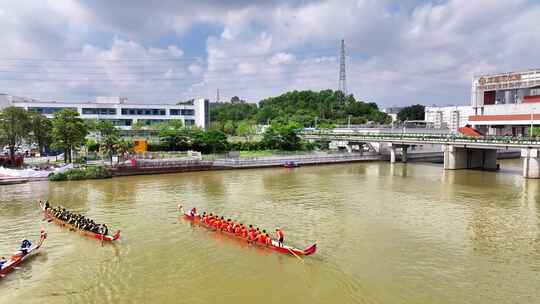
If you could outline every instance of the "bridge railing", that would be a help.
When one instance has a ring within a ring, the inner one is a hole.
[[[307,137],[316,137],[323,138],[328,137],[344,139],[351,138],[363,138],[387,140],[394,140],[406,139],[420,141],[460,142],[477,143],[507,144],[530,145],[540,145],[540,137],[524,137],[502,136],[491,136],[473,137],[454,134],[443,134],[421,133],[378,133],[360,132],[338,133],[323,131],[304,131],[299,135]]]

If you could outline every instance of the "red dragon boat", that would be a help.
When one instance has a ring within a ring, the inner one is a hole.
[[[42,210],[46,218],[49,218],[53,222],[58,225],[69,228],[70,230],[77,231],[81,234],[85,236],[93,238],[104,241],[109,242],[117,241],[120,237],[120,230],[116,231],[113,235],[105,235],[82,229],[78,228],[73,225],[54,216],[50,211],[45,209],[45,205],[42,203],[40,203],[40,207]]]
[[[281,246],[274,240],[272,240],[272,244],[270,246],[258,243],[251,243],[259,248],[263,248],[285,254],[300,256],[307,256],[315,253],[317,248],[316,244],[311,245],[305,249],[300,249],[290,246],[285,245]],[[198,215],[193,216],[186,212],[182,211],[183,217],[187,220],[191,221],[211,230],[216,230],[215,228],[205,224],[204,222],[200,220],[200,216]],[[222,233],[231,237],[244,240],[245,239],[235,234],[225,231],[219,231]]]
[[[16,253],[0,267],[0,278],[2,278],[22,264],[26,260],[37,253],[46,238],[46,234],[42,229],[40,239],[37,245],[35,245],[29,249],[26,253],[19,251]]]

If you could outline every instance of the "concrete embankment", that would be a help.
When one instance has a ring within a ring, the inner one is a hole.
[[[0,175],[0,185],[9,185],[26,183],[30,180],[26,178],[17,178],[1,177]]]
[[[377,161],[385,159],[385,156],[377,154],[359,154],[354,153],[348,154],[332,154],[310,155],[300,155],[288,156],[270,157],[247,159],[223,159],[214,161],[214,167],[224,169],[260,168],[263,167],[278,167],[282,166],[287,162],[293,162],[299,166],[310,165],[317,165],[352,162],[367,161]]]
[[[272,167],[282,167],[287,162],[293,162],[299,166],[312,165],[317,165],[366,161],[377,161],[387,159],[387,156],[375,154],[344,153],[342,154],[320,154],[298,155],[279,156],[238,159],[220,159],[212,161],[197,160],[155,161],[137,161],[136,166],[126,166],[112,167],[111,170],[114,176],[142,175],[148,174],[175,173],[197,171],[218,170],[241,169]]]

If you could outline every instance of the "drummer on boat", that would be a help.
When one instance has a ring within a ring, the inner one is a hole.
[[[276,237],[278,241],[278,245],[281,247],[283,247],[284,235],[283,229],[282,231],[278,226],[276,229]]]
[[[20,250],[24,256],[25,255],[26,255],[30,249],[32,245],[30,241],[26,239],[25,238],[22,242]]]
[[[5,257],[1,257],[0,260],[0,268],[1,270],[3,266],[7,261]]]

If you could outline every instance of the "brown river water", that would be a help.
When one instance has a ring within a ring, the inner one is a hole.
[[[502,161],[502,170],[498,173],[467,170],[443,171],[441,165],[415,163],[390,165],[386,162],[376,162],[307,167],[220,171],[115,178],[107,180],[50,183],[38,182],[0,187],[0,255],[10,255],[25,237],[35,240],[42,226],[49,236],[40,254],[0,281],[0,303],[296,303],[540,303],[540,181],[522,179],[519,160]],[[301,247],[317,242],[319,251],[302,262],[295,257],[265,252],[194,225],[179,217],[176,207],[181,200],[185,205],[215,212],[268,229],[278,226],[285,230],[287,243]],[[111,230],[122,229],[122,239],[118,243],[101,246],[99,242],[44,221],[36,203],[38,199],[48,199],[54,204],[60,204],[107,224]]]

